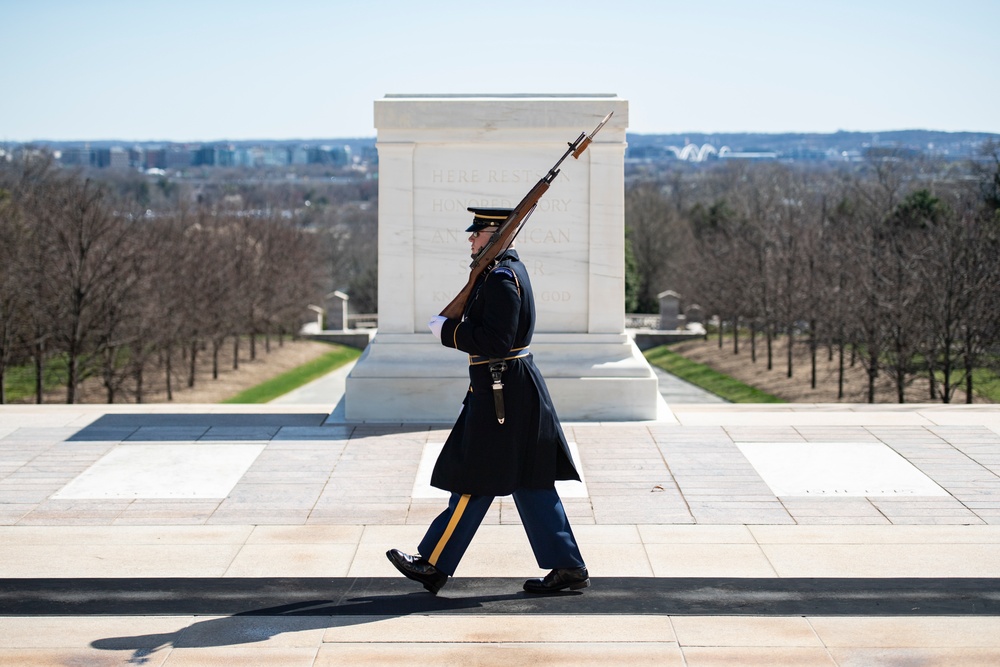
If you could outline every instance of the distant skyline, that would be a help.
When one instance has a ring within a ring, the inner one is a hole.
[[[639,133],[686,133],[884,131],[914,129],[1000,133],[1000,50],[996,42],[1000,0],[701,0],[573,0],[437,1],[422,3],[399,0],[285,0],[281,2],[210,0],[155,3],[121,0],[0,0],[0,142],[42,140],[195,141],[374,137],[373,102],[390,93],[615,93],[629,102],[629,131]]]

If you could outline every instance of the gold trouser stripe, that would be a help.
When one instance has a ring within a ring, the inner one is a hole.
[[[458,524],[463,514],[471,496],[467,494],[461,496],[456,506],[456,508],[444,532],[428,560],[429,563],[436,566],[437,561],[446,544],[449,540]]]

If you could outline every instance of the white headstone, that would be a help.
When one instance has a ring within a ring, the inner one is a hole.
[[[347,331],[349,327],[348,310],[349,295],[338,290],[336,290],[326,295],[326,299],[328,306],[326,313],[326,329],[336,331]]]
[[[680,324],[680,302],[681,298],[679,294],[670,290],[658,293],[657,297],[659,302],[660,317],[659,330],[672,331],[678,329]]]
[[[615,114],[578,161],[570,156],[517,239],[516,247],[532,278],[538,318],[531,347],[563,420],[618,420],[655,419],[659,400],[656,376],[624,330],[624,158],[628,103],[614,95],[582,95],[414,96],[390,95],[374,103],[379,157],[379,332],[348,378],[344,416],[351,421],[446,421],[456,418],[468,386],[467,356],[442,346],[429,332],[425,322],[440,312],[465,284],[469,273],[468,206],[514,207],[582,132],[590,133],[610,110]]]

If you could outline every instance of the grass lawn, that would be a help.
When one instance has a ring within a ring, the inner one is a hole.
[[[785,403],[782,399],[740,382],[726,375],[716,372],[707,366],[690,360],[670,350],[668,346],[664,345],[646,351],[644,355],[649,362],[678,377],[734,403]]]
[[[361,355],[361,351],[354,348],[339,345],[331,344],[334,349],[320,357],[240,393],[222,402],[227,404],[238,403],[244,404],[251,403],[266,403],[330,372],[356,359]]]
[[[993,403],[1000,403],[1000,375],[990,369],[984,368],[980,368],[973,371],[973,390],[976,395],[986,399]],[[958,372],[953,375],[953,382],[958,382],[958,387],[963,390],[965,389],[965,380],[964,373]],[[943,381],[943,374],[939,373],[937,375],[939,381]]]
[[[36,374],[34,364],[17,366],[6,369],[5,376],[5,383],[6,399],[10,402],[18,402],[35,395]],[[46,360],[43,372],[43,383],[45,392],[61,387],[65,387],[67,376],[67,365],[65,355],[59,355]]]

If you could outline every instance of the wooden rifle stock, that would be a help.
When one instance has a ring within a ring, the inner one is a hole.
[[[466,284],[449,304],[441,311],[440,315],[450,319],[460,319],[477,279],[493,262],[497,256],[510,247],[522,227],[559,172],[558,166],[571,154],[577,159],[588,147],[597,133],[613,115],[611,111],[598,125],[590,135],[583,133],[574,141],[568,143],[569,148],[549,171],[532,188],[512,211],[505,221],[501,224],[488,243],[474,258],[470,266],[470,275]]]

